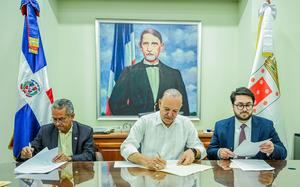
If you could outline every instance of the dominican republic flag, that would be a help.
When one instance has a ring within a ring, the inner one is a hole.
[[[252,71],[249,82],[249,87],[255,95],[254,113],[259,116],[264,117],[273,121],[276,129],[283,143],[286,145],[286,138],[284,125],[281,117],[280,108],[280,92],[278,71],[277,67],[277,63],[274,52],[273,45],[273,33],[272,26],[273,20],[276,16],[276,9],[275,5],[265,2],[262,6],[259,11],[259,19],[257,40],[256,49],[256,53],[253,66]]]
[[[15,116],[14,128],[13,147],[13,153],[16,158],[24,146],[28,146],[29,142],[34,139],[40,128],[40,126],[51,122],[51,105],[53,101],[52,89],[49,87],[47,75],[47,66],[37,21],[37,17],[40,11],[38,3],[36,0],[22,0],[21,5],[21,9],[22,13],[25,17],[24,22],[23,36],[18,79],[18,83],[17,87],[18,91],[18,104]]]
[[[132,24],[122,23],[116,23],[114,29],[114,40],[112,58],[110,70],[108,87],[106,107],[106,115],[111,115],[111,112],[109,104],[109,99],[113,88],[121,73],[126,66],[128,66],[132,65],[136,63],[135,54],[135,48],[134,37],[133,26]]]

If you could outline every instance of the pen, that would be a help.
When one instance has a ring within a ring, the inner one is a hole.
[[[160,154],[159,153],[158,151],[157,153],[158,157],[161,158]]]
[[[30,152],[30,157],[32,157],[32,149],[30,141],[28,145]]]

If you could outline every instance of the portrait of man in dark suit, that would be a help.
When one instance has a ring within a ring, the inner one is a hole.
[[[143,31],[140,37],[139,46],[143,54],[143,59],[139,62],[133,65],[126,67],[122,72],[112,91],[109,102],[110,108],[113,115],[138,115],[142,113],[152,112],[158,110],[158,101],[162,96],[163,92],[168,89],[173,88],[177,89],[183,95],[183,105],[181,111],[184,115],[189,116],[190,114],[186,88],[180,71],[167,65],[159,59],[159,55],[164,48],[164,44],[161,33],[154,29],[150,28]]]

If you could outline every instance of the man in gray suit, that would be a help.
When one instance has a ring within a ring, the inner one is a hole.
[[[30,158],[46,147],[49,149],[52,149],[58,147],[59,151],[58,155],[53,158],[53,162],[72,161],[91,161],[95,160],[94,146],[93,137],[93,131],[91,127],[81,124],[73,120],[75,115],[73,105],[71,101],[66,99],[59,99],[61,100],[56,100],[52,106],[52,115],[53,123],[46,125],[41,126],[40,130],[35,139],[31,142],[31,146],[25,147],[22,150],[18,160],[24,160]]]

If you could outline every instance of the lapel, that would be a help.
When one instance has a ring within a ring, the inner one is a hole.
[[[228,139],[228,147],[232,152],[234,149],[234,140],[235,124],[235,117],[232,117],[229,119],[229,123],[227,123],[227,127],[226,127],[228,130],[228,135],[229,136],[225,136],[225,138],[227,137]]]
[[[73,121],[73,125],[72,138],[72,149],[74,155],[76,152],[77,147],[78,143],[78,125],[76,121]]]
[[[252,117],[252,121],[251,128],[252,128],[251,133],[251,140],[252,142],[256,142],[259,141],[260,130],[260,126],[257,118],[253,115]]]
[[[165,66],[160,60],[159,62],[159,85],[158,92],[157,101],[162,97],[163,93],[166,89],[165,84],[166,86],[166,81],[167,81],[173,78],[169,77],[171,78],[164,78],[165,75],[166,77],[165,71],[166,73],[165,69],[166,70]]]
[[[54,123],[52,127],[53,129],[53,130],[50,137],[49,136],[50,140],[51,144],[49,144],[53,147],[49,148],[50,149],[58,147],[58,136],[59,132],[58,130],[54,125]]]

